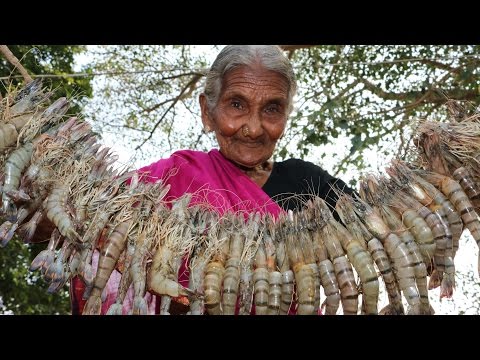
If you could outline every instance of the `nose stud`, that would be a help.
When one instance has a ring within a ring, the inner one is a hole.
[[[244,125],[242,128],[242,132],[243,136],[247,137],[249,134],[249,129],[247,125]]]

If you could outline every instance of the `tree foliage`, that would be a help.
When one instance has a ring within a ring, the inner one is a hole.
[[[157,157],[169,154],[173,149],[184,147],[204,149],[213,144],[202,134],[199,120],[197,98],[202,86],[205,70],[210,65],[204,54],[189,46],[108,46],[97,48],[92,57],[93,72],[111,75],[96,80],[99,95],[87,108],[86,114],[103,134],[122,135],[126,141],[139,150],[140,157],[153,151]]]
[[[372,148],[386,156],[403,155],[408,148],[415,117],[445,118],[446,112],[442,106],[449,98],[479,103],[479,46],[456,45],[452,46],[374,46],[295,46],[287,45],[288,54],[295,68],[299,84],[299,90],[296,100],[296,110],[292,113],[287,132],[277,149],[276,156],[281,159],[293,156],[303,158],[315,152],[321,158],[334,155],[325,151],[325,145],[332,144],[340,137],[347,137],[350,143],[344,154],[336,154],[335,174],[343,174],[349,165],[361,170],[366,166],[365,151]],[[210,47],[176,46],[107,46],[97,48],[94,63],[95,71],[111,72],[112,76],[99,83],[99,91],[106,95],[102,100],[90,108],[90,115],[105,132],[119,133],[123,129],[128,129],[123,135],[143,154],[155,151],[157,157],[164,156],[179,148],[209,149],[214,144],[213,139],[202,133],[197,98],[203,87],[205,72],[219,49]]]
[[[295,52],[293,58],[303,90],[300,107],[292,123],[292,127],[301,138],[297,148],[303,153],[309,152],[311,145],[320,145],[329,143],[342,134],[350,139],[350,149],[337,165],[337,172],[344,172],[347,164],[352,164],[358,168],[365,168],[364,150],[376,146],[387,155],[392,156],[392,144],[398,145],[398,154],[403,155],[409,145],[415,118],[446,118],[446,109],[442,105],[449,99],[453,99],[473,102],[478,105],[480,80],[478,67],[480,59],[478,46],[318,46]]]
[[[73,74],[74,57],[85,50],[85,46],[55,45],[7,45],[11,52],[19,59],[21,63],[31,75],[56,75],[59,77],[49,77],[45,78],[45,85],[55,90],[55,96],[58,97],[66,96],[70,99],[74,99],[70,112],[75,113],[80,112],[85,104],[85,99],[92,96],[92,90],[89,77],[78,77],[64,76],[67,74]],[[23,80],[18,73],[8,61],[0,55],[0,77],[1,79],[0,93],[3,97],[10,86],[15,86],[22,84]]]
[[[8,246],[0,250],[0,262],[2,265],[2,271],[0,271],[0,297],[1,295],[0,314],[70,314],[69,296],[68,291],[64,288],[59,293],[53,294],[48,294],[47,291],[48,286],[38,272],[30,272],[29,269],[31,263],[35,256],[44,248],[44,244],[38,244],[26,246],[19,240],[15,238],[9,242]]]
[[[32,273],[28,270],[32,259],[46,246],[43,244],[26,246],[20,243],[18,239],[13,238],[6,247],[0,250],[0,262],[2,270],[0,272],[0,313],[29,314],[69,314],[70,308],[68,291],[64,289],[57,294],[50,295],[46,291],[48,286],[37,273]],[[30,75],[53,74],[61,75],[73,73],[74,56],[85,49],[80,46],[59,46],[55,45],[43,46],[23,45],[19,46],[9,45],[9,49],[20,61]],[[92,92],[89,78],[74,77],[60,77],[58,78],[46,78],[44,84],[55,90],[55,98],[66,96],[74,101],[69,113],[78,113],[84,106],[86,97],[91,96]],[[3,97],[10,86],[20,85],[23,80],[6,60],[0,55],[0,77],[9,77],[1,80],[0,93]]]

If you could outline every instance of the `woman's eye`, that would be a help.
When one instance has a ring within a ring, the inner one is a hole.
[[[280,110],[278,105],[270,105],[266,107],[265,111],[268,113],[272,113],[279,112]]]
[[[242,105],[241,105],[240,101],[235,101],[235,100],[231,102],[231,106],[234,108],[238,109],[242,109]]]

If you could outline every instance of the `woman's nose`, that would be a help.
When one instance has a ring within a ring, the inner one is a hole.
[[[263,132],[260,115],[256,112],[250,115],[247,120],[244,126],[248,129],[248,131],[244,132],[245,136],[252,138],[256,138],[260,136]]]

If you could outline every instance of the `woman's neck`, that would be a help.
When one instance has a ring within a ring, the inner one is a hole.
[[[269,177],[273,168],[273,162],[269,161],[266,161],[252,168],[249,168],[238,164],[234,164],[261,188],[265,184]]]

